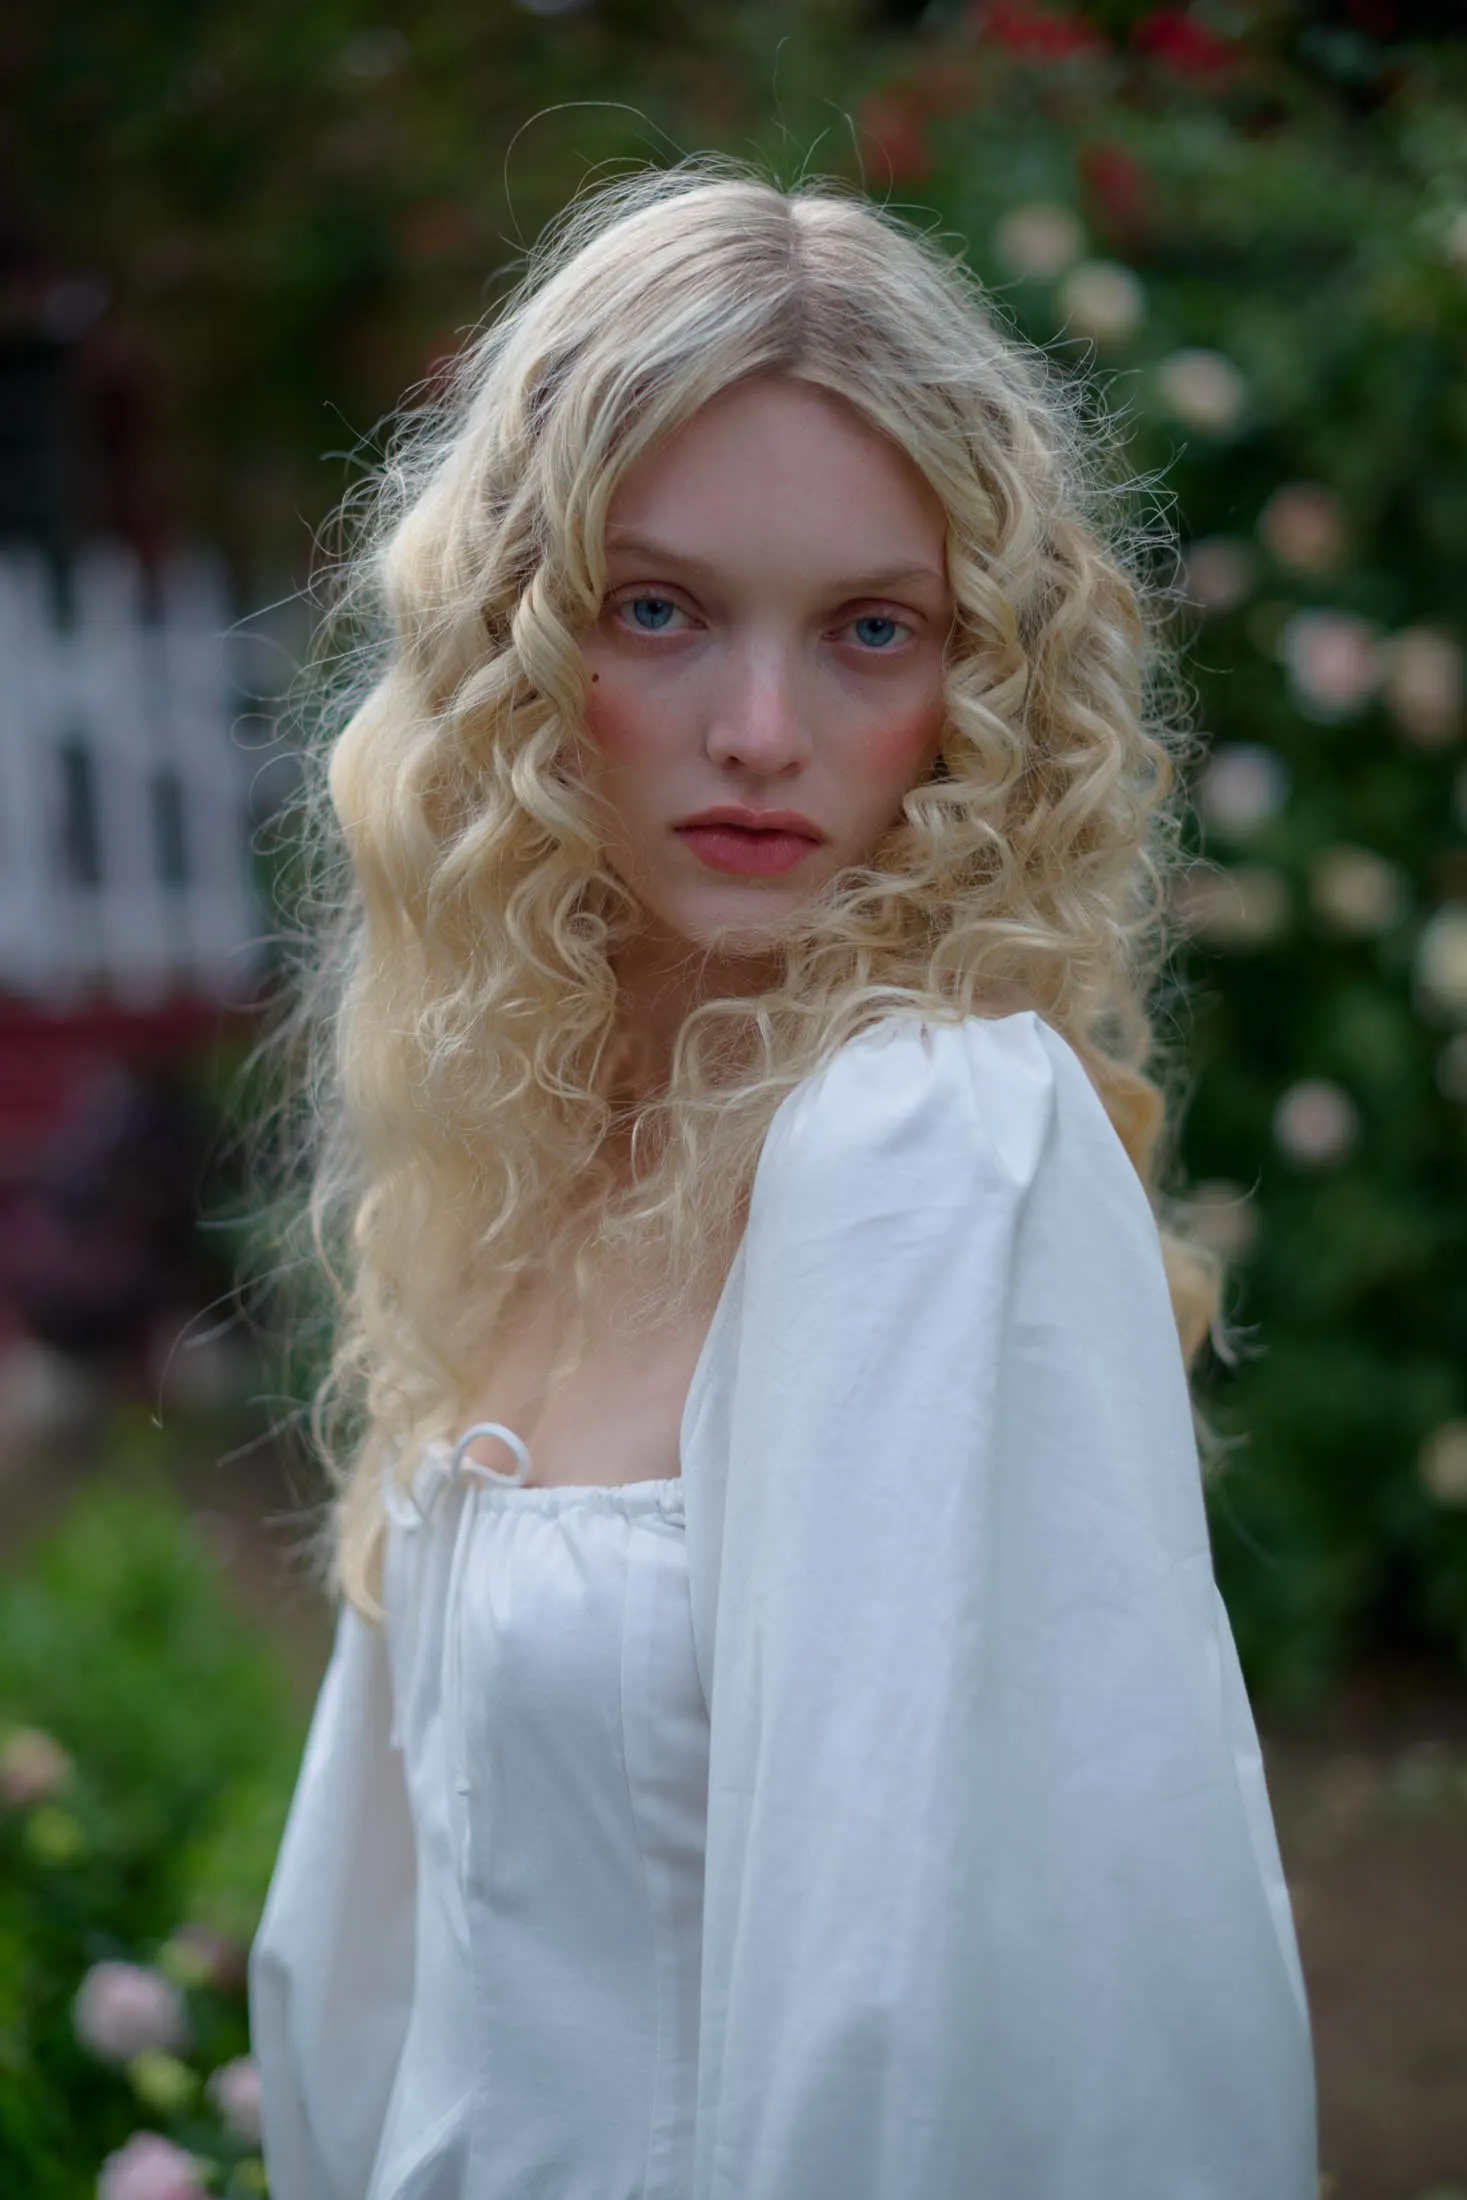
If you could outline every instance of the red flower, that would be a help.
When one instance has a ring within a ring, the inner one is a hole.
[[[1073,15],[1039,5],[1037,0],[989,0],[989,4],[969,6],[966,25],[977,36],[1004,46],[1017,55],[1042,63],[1108,51],[1108,43],[1099,32]]]
[[[1078,169],[1098,226],[1113,236],[1133,238],[1149,226],[1153,200],[1149,173],[1133,155],[1119,146],[1093,142],[1080,145],[1076,156]]]
[[[1214,77],[1230,72],[1242,57],[1240,48],[1197,22],[1185,6],[1160,6],[1135,26],[1130,40],[1135,50],[1153,56],[1162,66],[1177,75],[1197,78]]]
[[[979,102],[982,90],[974,63],[946,60],[932,60],[914,69],[909,81],[912,97],[930,114],[958,114],[966,112]]]
[[[908,92],[900,86],[869,95],[860,106],[858,117],[860,133],[869,156],[878,167],[884,165],[890,181],[899,184],[922,182],[932,170],[932,156],[924,134],[922,114]]]

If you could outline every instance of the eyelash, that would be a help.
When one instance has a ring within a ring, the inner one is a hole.
[[[616,613],[639,602],[649,602],[667,605],[674,610],[684,610],[672,598],[655,592],[642,590],[614,599],[609,608]],[[890,614],[864,613],[847,622],[848,626],[872,619],[887,623],[911,636],[915,636],[916,629],[913,625]],[[874,656],[897,654],[895,645],[885,648],[863,647],[859,653]],[[669,631],[624,626],[622,630],[653,639],[658,632]]]

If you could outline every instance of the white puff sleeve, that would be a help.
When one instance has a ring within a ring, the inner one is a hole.
[[[712,1719],[694,2200],[1316,2200],[1315,2078],[1305,1990],[1251,1713],[1213,1572],[1187,1388],[1155,1224],[1146,1196],[1077,1056],[1029,1012],[949,1026],[890,1020],[847,1045],[783,1105],[766,1142],[714,1372],[685,1440],[694,1623]]]
[[[249,1985],[252,2044],[262,2080],[264,2154],[273,2200],[362,2200],[368,2189],[411,2006],[414,1947],[415,1859],[413,1830],[400,1754],[392,1742],[391,1680],[385,1638],[348,1605],[343,1605],[261,1923],[251,1951]]]

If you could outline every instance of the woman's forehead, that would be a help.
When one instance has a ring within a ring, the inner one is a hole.
[[[821,388],[789,379],[760,378],[721,393],[630,466],[616,488],[607,515],[606,545],[609,556],[681,564],[692,576],[722,567],[741,543],[779,538],[818,557],[822,572],[869,589],[900,584],[942,586],[947,514],[940,500],[908,456],[846,401]]]

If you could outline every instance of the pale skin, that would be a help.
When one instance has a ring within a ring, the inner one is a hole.
[[[591,760],[587,780],[610,864],[646,911],[646,926],[617,966],[621,1024],[640,1081],[655,1089],[681,1020],[701,997],[764,989],[777,965],[779,923],[833,873],[865,858],[900,813],[903,795],[931,772],[944,731],[943,656],[954,608],[946,574],[944,506],[907,457],[839,397],[794,379],[767,374],[726,390],[621,478],[607,514],[607,589],[598,621],[584,639]],[[531,1448],[533,1485],[624,1484],[678,1476],[680,1421],[712,1310],[626,1342],[615,1329],[613,1288],[604,1325],[577,1374],[548,1393],[543,1380],[555,1337],[556,1292],[549,1288],[496,1350],[494,1372],[467,1417],[510,1426]],[[715,869],[675,829],[681,821],[720,805],[800,814],[824,837],[782,875],[750,875]],[[500,1473],[513,1473],[515,1459],[489,1438],[471,1454]]]

